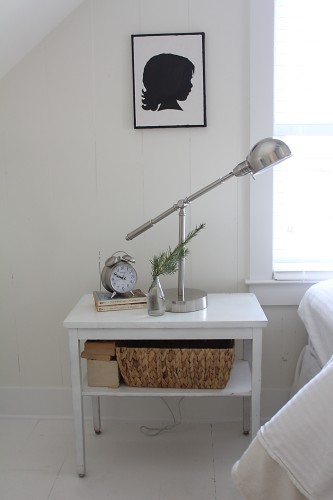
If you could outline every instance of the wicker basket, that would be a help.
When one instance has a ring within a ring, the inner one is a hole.
[[[223,389],[228,382],[235,355],[234,340],[210,340],[204,341],[178,340],[170,341],[126,341],[118,342],[116,348],[116,354],[121,374],[126,384],[133,387],[141,387],[199,389]]]

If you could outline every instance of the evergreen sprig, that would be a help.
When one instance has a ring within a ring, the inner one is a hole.
[[[152,268],[151,274],[154,279],[158,276],[174,274],[178,269],[180,259],[184,258],[189,254],[189,250],[187,246],[191,239],[195,237],[205,226],[203,222],[201,224],[194,229],[195,230],[190,231],[183,242],[178,244],[172,251],[170,247],[165,251],[161,252],[158,256],[154,256],[150,261]]]

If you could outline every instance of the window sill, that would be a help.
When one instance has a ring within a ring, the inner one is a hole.
[[[260,304],[264,306],[275,305],[281,306],[294,305],[298,306],[305,292],[314,284],[321,280],[291,281],[263,280],[246,280],[245,284],[249,286],[249,291],[255,294]]]

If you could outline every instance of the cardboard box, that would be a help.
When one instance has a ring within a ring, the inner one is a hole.
[[[87,379],[89,387],[106,387],[115,388],[119,387],[119,381],[120,377],[119,372],[118,363],[115,358],[116,350],[114,341],[102,341],[100,340],[94,341],[86,340],[84,350],[81,354],[81,357],[87,359]]]
[[[87,359],[87,378],[89,387],[106,387],[115,388],[119,387],[119,370],[117,361],[115,360],[104,361],[100,360]]]

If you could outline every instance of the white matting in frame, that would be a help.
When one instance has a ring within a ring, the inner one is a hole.
[[[204,51],[205,33],[199,32],[195,33],[132,35],[133,96],[134,100],[134,128],[177,127],[206,127],[205,63]]]

